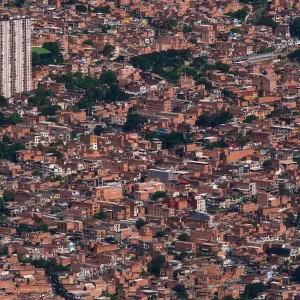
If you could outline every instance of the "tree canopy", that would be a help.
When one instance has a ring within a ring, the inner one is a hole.
[[[106,129],[104,129],[106,128],[100,125],[97,125],[94,129],[94,134],[98,136],[102,136],[100,135],[105,132]]]
[[[146,225],[146,221],[142,220],[144,219],[139,218],[136,222],[136,225],[137,229],[140,229]]]
[[[53,258],[49,260],[41,259],[37,259],[33,260],[29,259],[24,259],[20,261],[24,263],[29,263],[37,268],[42,268],[46,270],[46,274],[49,276],[51,276],[55,274],[55,272],[70,272],[70,268],[68,266],[64,266],[60,264],[58,264],[56,259],[54,258]]]
[[[16,162],[16,151],[25,149],[25,145],[24,144],[20,142],[16,142],[15,144],[10,144],[6,142],[1,141],[0,144],[0,158],[2,159],[6,159],[10,161]]]
[[[173,289],[177,294],[178,298],[181,299],[187,300],[188,299],[188,295],[184,284],[176,284],[176,285]]]
[[[51,90],[45,90],[40,88],[34,91],[36,94],[28,99],[28,104],[32,106],[42,106],[51,105],[49,98],[50,97],[55,97],[55,93]]]
[[[258,21],[256,24],[257,25],[262,25],[272,27],[273,31],[277,28],[278,24],[278,23],[273,20],[271,16],[263,15]]]
[[[38,231],[47,232],[49,231],[49,228],[47,224],[43,223],[41,223],[40,225],[39,223],[38,230]]]
[[[132,113],[134,114],[128,114],[127,120],[126,121],[123,127],[123,130],[126,131],[140,130],[141,125],[142,125],[148,122],[148,121],[147,117],[141,115],[136,113]]]
[[[180,132],[179,132],[172,131],[172,132],[167,134],[163,134],[156,132],[152,132],[148,134],[146,134],[145,138],[151,141],[154,139],[159,139],[162,143],[162,147],[165,149],[169,149],[179,145],[185,145],[192,142],[193,140],[193,135],[192,133],[184,134]]]
[[[78,101],[77,106],[78,108],[83,109],[90,107],[101,101],[108,103],[119,100],[124,101],[128,100],[130,97],[127,93],[121,90],[117,82],[116,76],[110,70],[108,72],[101,74],[100,78],[96,78],[88,76],[83,76],[83,74],[79,72],[75,73],[67,73],[61,76],[57,76],[57,82],[64,83],[67,89],[74,90],[79,90],[84,91],[84,97]]]
[[[300,18],[298,17],[294,19],[292,24],[290,26],[290,32],[293,37],[299,37],[300,35]]]
[[[300,283],[300,267],[298,267],[295,269],[294,276],[295,280],[299,283]]]
[[[156,200],[160,198],[166,198],[166,192],[162,191],[157,191],[151,196],[151,200]]]
[[[137,56],[131,58],[130,62],[132,63],[134,67],[140,68],[144,71],[151,70],[155,73],[165,78],[170,81],[177,81],[181,75],[185,74],[179,71],[184,65],[185,60],[189,60],[191,57],[191,52],[188,50],[166,50],[168,51],[154,52],[149,54],[145,54]]]
[[[222,111],[211,115],[205,114],[200,115],[196,123],[197,126],[208,127],[216,127],[222,124],[228,123],[232,118],[234,116],[228,111],[222,110]]]
[[[48,51],[44,53],[40,53],[36,51],[32,51],[32,65],[34,66],[43,65],[47,65],[51,64],[56,65],[62,64],[64,60],[60,52],[59,45],[55,42],[45,42],[41,47],[47,50],[49,50]]]
[[[105,45],[103,49],[103,55],[110,58],[110,56],[111,58],[115,50],[115,47],[111,45],[107,44],[109,45]]]
[[[252,123],[252,121],[254,121],[258,119],[259,118],[254,115],[249,115],[251,116],[247,116],[245,119],[245,123]]]
[[[179,235],[178,238],[179,241],[187,241],[190,237],[187,233],[183,233]]]
[[[162,268],[165,262],[165,258],[163,255],[159,255],[155,257],[150,261],[147,266],[148,268],[148,272],[153,274],[157,277],[160,277],[161,268]]]
[[[242,298],[251,299],[253,299],[257,297],[259,293],[263,292],[268,289],[266,285],[264,283],[260,282],[259,283],[255,283],[247,284],[244,291],[242,295]]]
[[[300,49],[298,49],[288,54],[288,58],[292,61],[298,61],[299,63],[300,57]]]
[[[0,107],[2,107],[6,106],[6,99],[2,96],[0,96]]]

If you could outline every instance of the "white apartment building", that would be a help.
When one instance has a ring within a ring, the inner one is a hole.
[[[28,17],[20,16],[15,16],[11,17],[7,16],[0,16],[0,53],[1,51],[0,60],[0,94],[6,98],[10,98],[16,94],[31,90],[31,82],[32,78],[31,65],[31,22]]]

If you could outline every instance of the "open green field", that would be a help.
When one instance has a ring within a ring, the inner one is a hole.
[[[40,55],[43,54],[47,54],[51,53],[50,51],[42,47],[32,47],[32,52],[34,52]]]

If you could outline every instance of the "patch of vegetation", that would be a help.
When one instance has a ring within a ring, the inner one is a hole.
[[[179,235],[178,238],[179,241],[188,241],[190,237],[187,233],[183,233]]]
[[[248,14],[248,12],[246,8],[242,8],[238,10],[233,13],[226,13],[231,16],[232,16],[232,17],[242,21],[245,21],[245,19]]]
[[[37,49],[39,47],[34,47],[32,53],[32,65],[35,66],[42,65],[42,66],[51,64],[56,65],[62,64],[64,60],[60,52],[59,45],[55,42],[45,42],[41,48]]]
[[[185,73],[180,71],[180,70],[184,65],[185,60],[189,60],[191,57],[191,52],[188,50],[166,50],[168,51],[154,52],[149,54],[145,54],[138,56],[133,57],[129,60],[134,67],[142,69],[144,71],[149,70],[165,78],[169,81],[176,81]]]
[[[111,6],[98,6],[100,7],[96,7],[91,10],[95,13],[102,13],[109,14],[111,12],[110,7]]]
[[[16,151],[25,149],[25,145],[24,144],[20,142],[16,142],[15,144],[10,144],[6,142],[1,141],[0,144],[0,156],[2,159],[6,159],[13,162],[16,162]]]
[[[178,298],[178,299],[182,299],[185,300],[189,299],[186,289],[184,284],[176,284],[176,285],[173,289],[173,291],[175,291]]]
[[[288,54],[288,56],[286,56],[290,59],[289,60],[296,62],[295,61],[299,62],[300,58],[300,49],[298,49]]]
[[[150,261],[147,266],[148,270],[149,273],[153,274],[157,277],[160,277],[160,273],[161,269],[165,263],[165,258],[163,255],[159,255],[155,257]]]
[[[106,218],[106,214],[102,209],[99,213],[95,213],[93,217],[93,218],[100,219],[105,219]]]
[[[63,75],[56,78],[58,83],[64,83],[67,89],[74,90],[80,90],[84,92],[84,97],[78,101],[77,106],[78,108],[83,109],[90,107],[94,105],[98,102],[103,102],[110,103],[118,100],[125,101],[130,98],[128,94],[121,90],[117,82],[116,77],[113,72],[109,71],[102,74],[100,78],[96,78],[88,76],[83,76],[83,74],[79,72],[75,73],[68,73]]]
[[[126,131],[140,130],[142,125],[148,122],[148,121],[147,117],[141,115],[136,113],[129,113],[126,121],[123,127],[123,130]]]
[[[166,198],[167,195],[166,192],[162,191],[157,191],[151,196],[151,200],[154,200],[155,201],[160,198]]]
[[[292,37],[300,37],[300,18],[298,17],[294,19],[292,24],[290,26],[290,32]]]
[[[233,116],[229,111],[221,110],[223,111],[214,114],[208,115],[210,114],[204,114],[200,115],[196,123],[197,126],[206,127],[218,127],[219,125],[228,123],[233,117]]]
[[[138,230],[139,229],[140,229],[146,225],[148,223],[146,221],[140,218],[136,221],[136,224],[135,224]]]
[[[154,139],[159,139],[162,143],[162,147],[165,149],[169,149],[179,145],[185,145],[190,143],[193,142],[193,137],[192,133],[186,134],[186,135],[180,132],[178,132],[172,131],[171,133],[167,134],[161,134],[157,132],[152,132],[148,134],[144,135],[146,139],[151,141]]]
[[[51,104],[50,100],[49,99],[50,97],[54,97],[56,96],[54,92],[51,90],[45,90],[40,88],[36,90],[35,91],[35,95],[29,98],[28,101],[28,105],[35,106],[50,106]]]
[[[271,16],[263,15],[262,15],[260,19],[257,21],[256,25],[262,25],[270,27],[272,27],[272,28],[274,32],[278,25],[278,23],[273,20]]]
[[[68,266],[64,266],[60,264],[58,264],[56,259],[55,258],[48,260],[42,259],[38,259],[34,260],[30,259],[20,259],[18,260],[22,263],[28,263],[36,267],[37,268],[41,268],[46,270],[46,275],[48,276],[52,276],[57,272],[70,272],[70,268]]]
[[[258,116],[257,118],[255,115],[251,115],[246,117],[244,122],[247,123],[252,123],[252,121],[258,120]]]

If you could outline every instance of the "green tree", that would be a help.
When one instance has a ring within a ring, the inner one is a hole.
[[[197,45],[198,44],[196,39],[195,38],[191,38],[190,37],[189,42],[195,45]]]
[[[251,133],[247,132],[246,133],[242,130],[237,134],[236,139],[236,144],[241,147],[243,147],[248,144],[251,140]]]
[[[92,46],[94,45],[92,41],[90,40],[85,40],[83,43],[83,45]]]
[[[41,114],[45,116],[52,116],[56,114],[56,112],[61,110],[61,106],[59,105],[52,105],[50,106],[44,107],[42,112]]]
[[[173,292],[174,291],[176,292],[179,299],[185,299],[183,300],[187,299],[186,300],[188,299],[188,295],[184,284],[175,284],[177,285],[173,288]]]
[[[93,10],[94,13],[102,13],[109,14],[110,12],[110,6],[106,5],[108,6],[103,6],[95,7]]]
[[[6,120],[4,115],[1,111],[0,113],[0,126],[3,125],[7,124],[6,123]]]
[[[197,126],[208,127],[217,127],[221,124],[223,124],[227,123],[232,119],[233,115],[228,111],[223,110],[219,112],[211,115],[204,114],[200,115],[196,123]]]
[[[113,85],[111,84],[116,84],[117,82],[117,78],[114,72],[110,71],[106,71],[108,72],[104,72],[100,75],[100,79],[103,83],[104,84]]]
[[[246,8],[241,8],[243,9],[240,9],[236,11],[232,14],[233,17],[238,19],[242,21],[244,21],[248,13],[248,12]]]
[[[64,266],[60,264],[58,264],[56,259],[54,258],[53,258],[49,260],[41,259],[32,260],[30,259],[20,259],[20,262],[27,263],[29,263],[37,268],[41,268],[46,270],[46,275],[51,277],[57,272],[70,272],[70,268],[68,266]]]
[[[251,116],[247,116],[245,119],[245,123],[252,123],[252,121],[259,120],[257,119],[259,118],[254,115],[249,115]]]
[[[79,12],[86,13],[87,11],[87,7],[86,6],[81,4],[77,4],[75,7],[76,11]]]
[[[191,65],[192,66],[196,68],[202,69],[203,68],[206,66],[207,66],[208,62],[208,58],[205,56],[197,56],[199,57],[195,57],[192,62]]]
[[[8,119],[8,123],[11,124],[15,125],[22,122],[23,121],[22,118],[19,113],[15,112],[11,114]]]
[[[35,90],[35,94],[34,96],[29,98],[28,100],[28,104],[32,106],[44,106],[49,105],[51,104],[49,98],[51,97],[55,97],[55,93],[54,92],[50,90],[46,90],[42,89],[38,88],[40,89]]]
[[[3,107],[7,105],[6,103],[6,99],[2,96],[0,96],[0,107]]]
[[[273,20],[272,16],[262,15],[261,17],[256,24],[257,25],[262,25],[272,27],[273,31],[277,28],[278,24],[278,23]]]
[[[161,277],[160,276],[161,269],[165,263],[165,258],[163,255],[159,255],[155,257],[150,261],[147,266],[148,270],[148,272],[153,274],[157,277]]]
[[[115,50],[115,47],[109,44],[107,45],[105,45],[103,49],[103,55],[110,58],[111,57],[112,57]]]
[[[45,42],[42,47],[50,51],[52,53],[49,55],[40,55],[42,65],[56,64],[60,64],[63,63],[63,58],[60,52],[59,45],[55,42]]]
[[[6,202],[13,202],[14,200],[14,193],[12,191],[4,190],[2,197],[5,203]]]
[[[94,134],[98,136],[102,136],[100,135],[106,131],[106,129],[101,125],[97,125],[94,129]]]
[[[14,144],[9,144],[2,141],[0,143],[0,156],[2,159],[6,159],[10,161],[16,161],[16,151],[25,149],[25,145],[22,143],[18,142]]]
[[[272,160],[265,160],[263,163],[263,167],[266,168],[268,168],[272,166]]]
[[[10,143],[10,140],[8,136],[7,135],[3,135],[2,140],[4,143]]]
[[[117,84],[112,84],[109,89],[106,90],[104,96],[103,100],[107,103],[111,103],[118,100],[125,101],[129,99],[129,95],[120,89],[119,85]]]
[[[192,27],[188,26],[189,25],[184,25],[183,27],[183,31],[182,29],[183,33],[188,33],[192,31]]]
[[[48,50],[52,53],[57,55],[61,52],[60,51],[58,44],[55,42],[46,42],[43,44],[43,48],[47,49]]]
[[[197,126],[208,127],[211,125],[211,117],[207,114],[203,114],[199,116],[196,122],[196,124]]]
[[[175,259],[182,261],[182,260],[188,256],[187,252],[183,251],[181,251],[179,255],[177,254],[175,255]]]
[[[36,52],[33,52],[32,55],[32,66],[36,66],[41,65],[41,59],[40,55]]]
[[[147,224],[145,220],[144,222],[144,220],[140,218],[136,221],[136,225],[137,229],[141,229],[143,227]]]
[[[95,213],[93,217],[97,219],[105,219],[106,218],[106,214],[102,209],[99,213]]]
[[[290,27],[290,32],[293,37],[299,37],[300,35],[300,18],[298,17],[296,18],[294,18],[293,22]]]
[[[32,232],[33,230],[32,226],[30,226],[27,224],[19,224],[16,230],[17,230],[17,231],[19,235],[23,232]]]
[[[1,248],[0,249],[0,255],[8,255],[8,247],[3,247]]]
[[[246,285],[245,290],[242,295],[243,297],[247,297],[249,299],[253,299],[257,297],[259,293],[261,293],[268,289],[266,285],[264,283],[260,282],[259,283],[255,283],[249,284]]]
[[[178,238],[179,241],[185,241],[189,240],[190,236],[186,233],[183,233],[179,235]]]
[[[165,231],[158,231],[155,236],[158,237],[164,237],[166,235]]]
[[[146,139],[150,140],[157,139],[161,140],[163,148],[165,149],[169,149],[179,145],[185,145],[191,142],[192,138],[192,135],[188,134],[184,135],[183,133],[179,132],[172,131],[171,133],[167,134],[160,134],[157,132],[151,132],[150,134],[146,134]]]
[[[140,130],[140,126],[148,122],[148,119],[145,117],[139,114],[129,114],[125,123],[123,127],[123,130],[126,131]]]
[[[49,228],[47,224],[43,223],[41,223],[38,227],[38,231],[47,232],[49,231]]]
[[[288,58],[292,61],[298,61],[299,63],[300,57],[300,49],[299,49],[295,50],[295,51],[288,54]]]
[[[157,191],[151,196],[151,200],[155,200],[154,201],[160,198],[166,198],[167,195],[166,192],[162,191]]]
[[[200,78],[196,80],[196,85],[205,85],[205,89],[207,90],[211,90],[212,88],[212,83],[210,82],[205,78]]]

